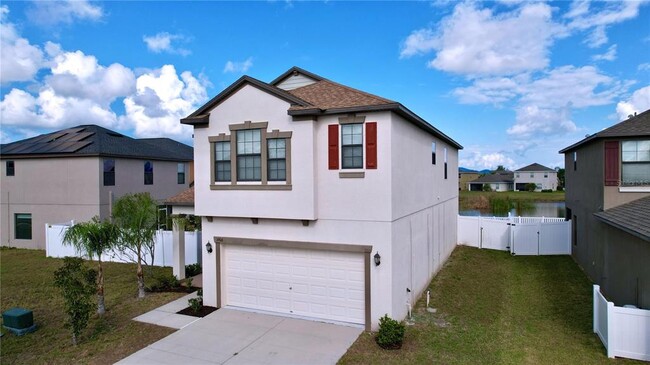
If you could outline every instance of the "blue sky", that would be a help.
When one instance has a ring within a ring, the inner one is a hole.
[[[479,169],[504,165],[512,170],[536,162],[552,167],[564,164],[558,150],[626,118],[629,114],[650,109],[650,2],[538,2],[526,1],[467,2],[440,1],[426,2],[282,2],[3,2],[1,6],[0,137],[3,143],[75,125],[93,123],[136,137],[168,136],[192,145],[192,129],[177,122],[244,74],[269,82],[294,65],[341,83],[400,102],[466,147],[460,154],[460,166]]]

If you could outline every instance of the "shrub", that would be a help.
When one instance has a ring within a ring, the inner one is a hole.
[[[389,317],[386,313],[379,321],[379,330],[376,337],[376,341],[379,346],[385,349],[396,349],[401,348],[405,332],[405,325]]]
[[[482,189],[485,192],[491,192],[492,190],[491,186],[488,184],[483,184]]]
[[[558,186],[557,188],[557,192],[558,190],[560,192],[564,190],[562,186]]]
[[[530,192],[534,192],[536,190],[537,186],[535,183],[527,183],[525,186],[525,190]]]
[[[198,275],[202,273],[202,268],[200,264],[199,263],[195,263],[195,264],[186,265],[185,268],[186,276],[190,277]]]
[[[544,189],[540,191],[543,193],[550,193],[554,191],[551,189]]]
[[[202,288],[201,290],[200,288],[197,292],[198,297],[189,299],[188,301],[188,305],[196,315],[199,312],[203,306]]]
[[[157,292],[171,290],[180,288],[180,281],[172,274],[163,274],[153,278],[153,283],[148,286],[148,290],[152,292]]]
[[[72,341],[73,345],[77,345],[78,338],[81,332],[88,324],[91,312],[93,311],[94,307],[92,298],[96,291],[96,284],[97,272],[84,266],[83,259],[75,257],[65,257],[63,266],[58,269],[54,272],[54,283],[61,291],[64,301],[65,310],[68,317],[65,326],[71,328],[72,332]]]

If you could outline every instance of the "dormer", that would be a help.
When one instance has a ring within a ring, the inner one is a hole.
[[[324,78],[295,66],[290,69],[271,82],[270,84],[274,86],[287,91],[295,89],[301,87],[310,85],[322,80]]]

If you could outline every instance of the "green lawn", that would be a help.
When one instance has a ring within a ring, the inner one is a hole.
[[[339,364],[572,364],[630,364],[639,362],[623,359],[608,359],[604,348],[597,336],[592,333],[592,288],[590,282],[569,256],[512,257],[508,253],[459,246],[450,259],[430,284],[432,308],[437,308],[437,314],[426,313],[424,298],[418,302],[414,312],[414,325],[407,326],[404,346],[399,350],[383,350],[376,345],[372,334],[363,333],[341,360]]]
[[[21,307],[33,310],[34,320],[38,327],[37,332],[18,337],[3,329],[4,335],[1,339],[0,356],[2,364],[65,364],[78,363],[111,364],[144,347],[172,333],[173,329],[135,322],[132,318],[162,305],[185,294],[182,293],[148,293],[144,300],[137,300],[136,267],[132,264],[106,263],[104,267],[106,304],[107,311],[104,317],[100,319],[94,314],[90,323],[82,335],[78,346],[72,346],[70,331],[64,327],[65,316],[62,299],[57,289],[53,285],[53,273],[62,263],[62,259],[46,258],[44,251],[1,248],[0,253],[0,277],[1,295],[0,310],[4,311],[13,307]],[[171,274],[171,268],[154,268],[159,272],[167,271]]]

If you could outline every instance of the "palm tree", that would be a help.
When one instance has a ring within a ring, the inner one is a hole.
[[[157,216],[157,203],[149,193],[125,194],[116,201],[113,207],[113,217],[116,223],[119,228],[121,237],[120,242],[122,249],[129,249],[136,253],[137,259],[138,298],[145,298],[144,283],[144,274],[142,269],[143,255],[149,252],[153,257],[153,245],[156,232]]]
[[[90,221],[78,223],[67,229],[63,236],[63,244],[74,246],[77,251],[82,253],[92,260],[97,256],[98,267],[97,286],[97,297],[98,301],[97,308],[97,312],[101,317],[105,312],[104,287],[104,279],[101,255],[115,247],[118,239],[118,231],[116,226],[107,221],[101,222],[97,217],[93,217]]]

